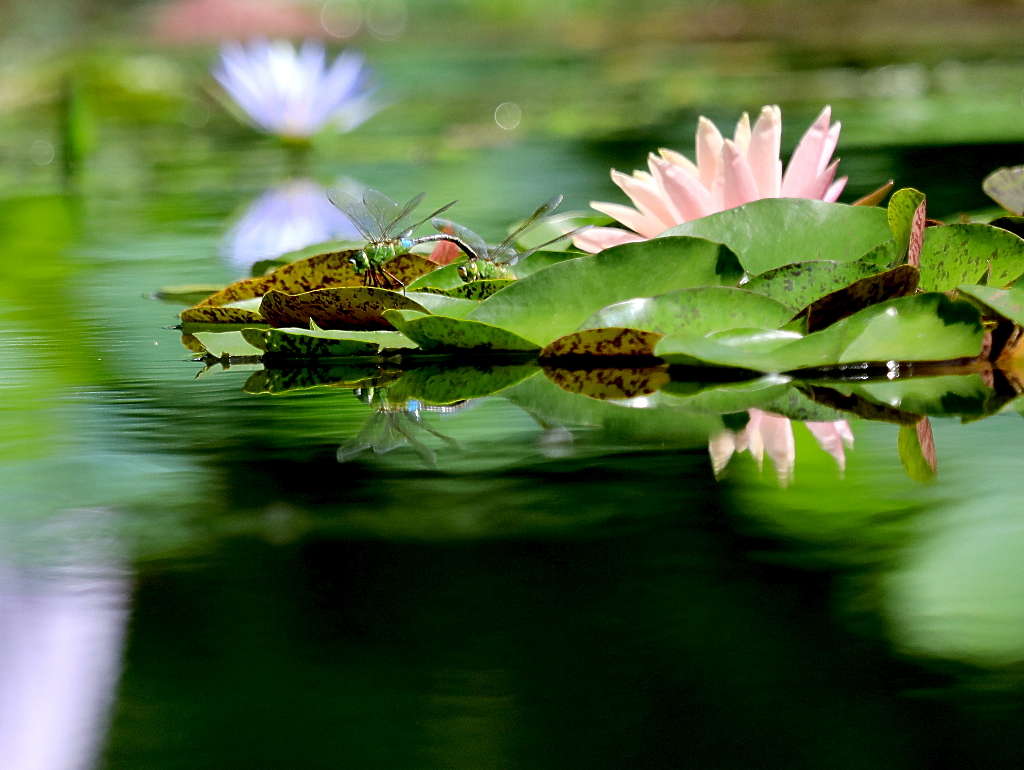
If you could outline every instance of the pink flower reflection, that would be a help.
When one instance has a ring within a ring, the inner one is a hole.
[[[749,450],[761,469],[766,451],[771,460],[781,485],[786,486],[792,479],[795,462],[795,445],[791,419],[757,409],[749,409],[749,423],[740,431],[724,430],[710,439],[709,446],[713,469],[716,476],[722,473],[735,453]],[[853,447],[854,437],[846,420],[831,422],[805,422],[822,449],[834,457],[841,471],[845,470],[845,449]]]
[[[585,251],[597,252],[615,245],[653,238],[673,226],[758,199],[773,197],[805,198],[835,201],[845,186],[846,178],[834,179],[838,161],[832,159],[842,125],[838,122],[831,123],[830,107],[825,107],[800,141],[785,171],[779,158],[782,126],[780,107],[764,106],[753,127],[745,112],[737,125],[732,139],[724,139],[712,122],[704,117],[699,119],[696,135],[696,164],[676,151],[663,149],[648,155],[648,171],[639,170],[630,175],[612,169],[611,178],[631,200],[635,208],[615,203],[591,202],[593,208],[617,220],[628,228],[592,227],[574,238],[574,244]]]

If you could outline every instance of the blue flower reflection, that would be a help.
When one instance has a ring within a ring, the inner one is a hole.
[[[296,179],[269,189],[252,203],[227,234],[223,249],[224,254],[233,265],[244,269],[263,259],[273,259],[285,253],[330,240],[354,240],[361,237],[346,216],[331,204],[324,189],[317,183],[307,179]]]

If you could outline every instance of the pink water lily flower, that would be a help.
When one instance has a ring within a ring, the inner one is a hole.
[[[777,105],[764,106],[752,127],[746,113],[739,119],[732,139],[725,139],[711,121],[703,117],[699,119],[696,135],[696,164],[676,151],[662,149],[648,156],[648,171],[638,170],[629,175],[612,169],[611,178],[632,201],[635,208],[615,203],[591,202],[593,208],[615,219],[627,228],[593,227],[574,237],[575,246],[589,252],[597,252],[616,245],[653,238],[675,225],[763,198],[777,197],[818,199],[835,202],[845,186],[846,177],[835,179],[838,160],[832,160],[842,124],[831,121],[831,109],[826,106],[803,136],[784,171],[779,155],[781,142],[781,110]]]
[[[795,445],[791,419],[758,409],[749,409],[749,423],[739,432],[725,430],[714,436],[708,444],[715,476],[721,475],[734,453],[748,450],[761,468],[766,451],[774,465],[780,484],[786,486],[792,479],[795,462]],[[809,422],[805,423],[817,440],[819,445],[835,459],[841,471],[845,470],[845,448],[853,448],[854,437],[846,420],[830,422]]]

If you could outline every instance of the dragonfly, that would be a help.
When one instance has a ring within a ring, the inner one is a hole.
[[[515,278],[512,268],[518,261],[556,242],[574,236],[589,226],[583,226],[558,236],[527,250],[520,250],[515,244],[517,238],[539,220],[557,209],[564,198],[559,193],[543,203],[497,246],[488,246],[480,236],[463,226],[435,215],[431,217],[431,224],[442,234],[448,235],[466,244],[469,250],[463,249],[469,261],[458,268],[458,272],[464,282],[486,279],[508,279]]]
[[[442,241],[452,242],[472,260],[477,258],[476,252],[457,235],[442,232],[416,238],[412,238],[413,231],[427,220],[431,220],[455,205],[456,201],[451,201],[425,217],[417,219],[412,215],[426,194],[420,193],[402,205],[376,190],[367,187],[359,198],[341,190],[332,190],[328,196],[332,203],[346,215],[368,243],[349,260],[358,274],[365,276],[366,285],[387,288],[403,287],[404,283],[383,266],[393,258],[407,253],[418,244]]]
[[[448,405],[438,406],[428,405],[414,399],[399,403],[389,402],[384,388],[367,387],[355,389],[355,395],[362,402],[372,406],[375,410],[357,436],[337,449],[338,462],[348,462],[370,448],[375,454],[383,454],[405,445],[410,446],[427,466],[436,466],[436,453],[418,438],[416,433],[422,431],[444,441],[449,447],[458,449],[458,442],[426,424],[422,419],[422,412],[454,413],[473,404],[473,401],[463,401]]]

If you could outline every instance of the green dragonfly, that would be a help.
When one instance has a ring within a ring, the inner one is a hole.
[[[415,220],[413,213],[426,195],[421,193],[410,200],[403,206],[377,190],[366,188],[360,199],[342,190],[332,190],[329,194],[330,201],[346,215],[368,243],[349,260],[357,273],[365,276],[366,285],[384,288],[400,288],[405,285],[384,267],[389,260],[407,253],[418,244],[442,241],[452,242],[472,260],[478,258],[473,249],[456,235],[443,233],[413,238],[411,233],[423,223],[448,210],[457,201],[452,201],[424,217]]]
[[[482,238],[471,230],[454,222],[433,215],[430,222],[439,232],[465,244],[468,248],[462,248],[469,261],[459,268],[459,276],[466,282],[478,280],[515,278],[512,268],[518,261],[558,241],[572,237],[589,226],[580,227],[526,250],[517,249],[516,239],[539,220],[557,209],[564,198],[560,193],[543,203],[497,246],[488,246]]]
[[[407,444],[416,452],[425,464],[432,467],[436,466],[436,453],[415,435],[421,431],[442,440],[451,448],[458,449],[458,442],[427,425],[422,418],[422,412],[454,413],[472,405],[475,401],[463,401],[448,405],[438,406],[428,405],[414,399],[399,403],[389,402],[384,388],[369,387],[355,389],[354,393],[360,401],[374,407],[374,412],[355,438],[340,446],[337,451],[338,462],[350,461],[368,449],[377,454],[384,454]]]

